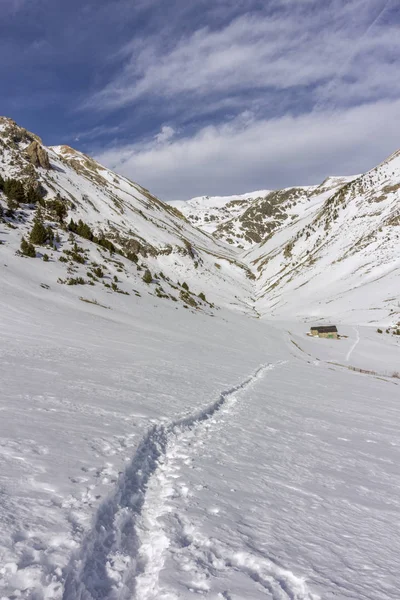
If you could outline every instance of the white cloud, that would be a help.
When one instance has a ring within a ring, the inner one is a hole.
[[[301,86],[313,87],[316,100],[320,99],[324,104],[330,98],[337,102],[355,99],[365,94],[367,98],[400,91],[400,81],[395,75],[396,66],[392,59],[400,52],[400,38],[396,24],[381,27],[379,23],[384,8],[379,0],[333,0],[319,5],[313,10],[299,10],[299,4],[288,0],[277,2],[289,8],[268,15],[252,13],[242,15],[220,29],[201,28],[172,42],[161,36],[143,40],[138,40],[124,48],[122,53],[127,59],[124,67],[90,101],[91,105],[101,108],[112,109],[128,105],[145,97],[151,100],[158,96],[176,102],[195,97],[200,111],[202,98],[212,96],[221,99],[248,90],[250,96],[259,90],[287,90]],[[346,90],[350,87],[350,96],[346,98]],[[311,2],[300,2],[303,7]]]
[[[160,144],[165,143],[173,138],[175,134],[176,133],[174,128],[170,126],[166,125],[163,125],[160,131],[155,137],[156,142]]]
[[[315,183],[330,174],[349,174],[366,170],[400,145],[400,80],[397,75],[397,58],[400,52],[400,37],[395,19],[387,19],[390,1],[372,0],[271,0],[269,15],[265,11],[245,13],[221,27],[204,27],[175,37],[162,32],[156,37],[135,40],[120,51],[125,64],[90,101],[90,106],[112,111],[136,103],[139,109],[146,107],[146,116],[151,123],[153,109],[157,108],[157,118],[175,125],[163,125],[156,135],[142,142],[111,148],[97,158],[144,185],[164,199],[182,199],[201,194],[227,194],[263,188]],[[203,125],[209,114],[220,121]],[[215,0],[215,6],[223,8],[224,0]],[[191,128],[190,133],[184,128],[188,122]]]
[[[328,175],[357,173],[372,167],[400,146],[400,100],[382,102],[347,109],[340,112],[316,112],[296,117],[286,116],[269,120],[256,120],[242,116],[229,124],[205,127],[192,136],[169,140],[164,143],[155,140],[144,143],[116,147],[98,155],[97,160],[142,184],[163,199],[187,199],[196,195],[241,193],[255,189],[284,187],[292,185],[318,183]]]

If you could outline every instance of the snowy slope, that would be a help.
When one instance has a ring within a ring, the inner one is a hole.
[[[399,353],[395,337],[372,334],[369,328],[341,329],[350,338],[337,341],[306,338],[307,327],[294,323],[267,323],[227,311],[214,318],[174,307],[160,299],[135,298],[114,294],[107,297],[109,309],[81,302],[71,287],[41,288],[41,275],[29,269],[29,261],[11,255],[0,265],[2,330],[0,450],[0,598],[81,600],[85,599],[186,600],[200,596],[215,599],[316,600],[320,598],[394,600],[399,596],[398,537],[392,534],[400,515],[398,465],[400,444],[398,402],[400,386],[386,371]],[[357,374],[346,368],[369,357],[364,366],[375,368],[379,376]]]
[[[286,315],[292,318],[337,319],[350,323],[377,323],[392,324],[399,320],[400,260],[399,246],[400,232],[400,167],[399,157],[396,153],[379,166],[342,187],[334,194],[329,196],[321,206],[306,212],[288,226],[276,232],[274,236],[242,256],[258,273],[256,310],[270,316]]]
[[[196,295],[209,289],[208,299],[220,305],[231,304],[240,308],[240,302],[234,296],[244,297],[246,304],[251,293],[247,267],[241,263],[235,251],[212,237],[192,227],[176,209],[160,201],[139,185],[113,173],[85,155],[65,146],[46,148],[40,142],[40,146],[48,157],[51,169],[33,166],[26,153],[32,141],[39,139],[10,120],[2,118],[0,122],[0,174],[3,178],[14,177],[39,188],[46,203],[59,197],[68,209],[67,223],[70,217],[76,222],[80,219],[89,225],[97,236],[108,238],[125,257],[132,252],[138,256],[141,269],[149,268],[152,273],[161,273],[176,287],[174,296],[179,298],[182,291],[180,284],[185,281]],[[32,227],[34,213],[26,205],[24,210],[17,211],[16,219],[5,219],[11,228],[4,243],[11,245],[14,252],[18,249],[22,234],[27,235]],[[63,244],[51,255],[54,261],[59,260],[61,251],[70,249],[68,237],[50,215],[45,212],[46,222],[60,232]],[[141,278],[144,272],[138,273],[135,265],[117,257],[122,263],[124,272],[136,280]],[[91,248],[93,262],[99,262],[98,249],[84,243],[84,247]],[[0,193],[0,205],[5,209],[6,197]],[[159,280],[160,294],[172,291],[163,290]],[[58,273],[58,277],[65,278],[65,273]]]

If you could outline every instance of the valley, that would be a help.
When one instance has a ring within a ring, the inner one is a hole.
[[[1,317],[0,486],[0,600],[173,600],[203,597],[212,600],[348,600],[397,600],[400,583],[398,570],[399,460],[400,252],[400,156],[398,152],[364,175],[330,178],[320,185],[165,203],[145,188],[113,172],[82,153],[65,146],[45,147],[38,137],[4,117],[0,121],[0,313]],[[312,324],[337,324],[341,340],[308,337]]]

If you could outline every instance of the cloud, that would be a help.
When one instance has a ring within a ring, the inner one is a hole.
[[[173,138],[175,134],[176,133],[174,128],[170,126],[164,125],[163,125],[159,133],[154,138],[158,144],[162,144],[167,142]]]
[[[194,135],[161,142],[154,138],[141,143],[115,147],[97,155],[99,161],[145,186],[164,200],[187,199],[191,196],[242,193],[256,189],[280,188],[294,185],[319,183],[328,175],[346,175],[361,172],[374,166],[388,154],[400,146],[400,100],[379,102],[336,112],[328,111],[269,119],[256,120],[245,115],[227,124],[207,126],[198,131]]]
[[[209,26],[201,27],[187,34],[168,38],[161,33],[156,36],[136,39],[120,50],[125,58],[124,66],[87,103],[102,110],[113,110],[147,99],[150,103],[159,98],[180,104],[195,102],[200,111],[205,110],[201,105],[205,98],[219,98],[242,94],[242,107],[248,97],[262,93],[273,94],[281,90],[297,92],[300,87],[307,88],[315,103],[326,104],[328,98],[337,103],[352,103],[363,97],[369,99],[391,91],[392,96],[400,90],[400,84],[395,76],[396,66],[392,58],[400,52],[400,40],[397,23],[380,23],[386,8],[377,0],[328,1],[318,8],[309,0],[295,3],[291,0],[276,0],[275,4],[281,10],[243,13],[219,28]],[[350,94],[345,96],[350,83]]]
[[[99,137],[115,135],[121,131],[122,127],[121,125],[114,126],[101,125],[85,130],[81,131],[74,136],[75,141],[87,140],[91,140],[99,138]]]
[[[131,115],[138,125],[134,130],[138,137],[129,144],[129,135],[97,155],[100,160],[150,189],[164,199],[185,199],[196,195],[237,193],[263,188],[316,183],[329,174],[349,174],[366,170],[400,145],[399,108],[400,80],[397,76],[397,58],[400,54],[399,17],[393,0],[271,0],[267,3],[250,0],[199,0],[195,3],[171,0],[177,20],[163,19],[162,3],[154,0],[152,4],[156,26],[124,44],[113,59],[120,64],[85,103],[91,114]]]

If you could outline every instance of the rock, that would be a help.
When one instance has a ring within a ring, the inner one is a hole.
[[[51,169],[50,163],[47,152],[44,149],[35,139],[26,149],[27,154],[30,161],[35,167],[41,167],[45,169]]]

